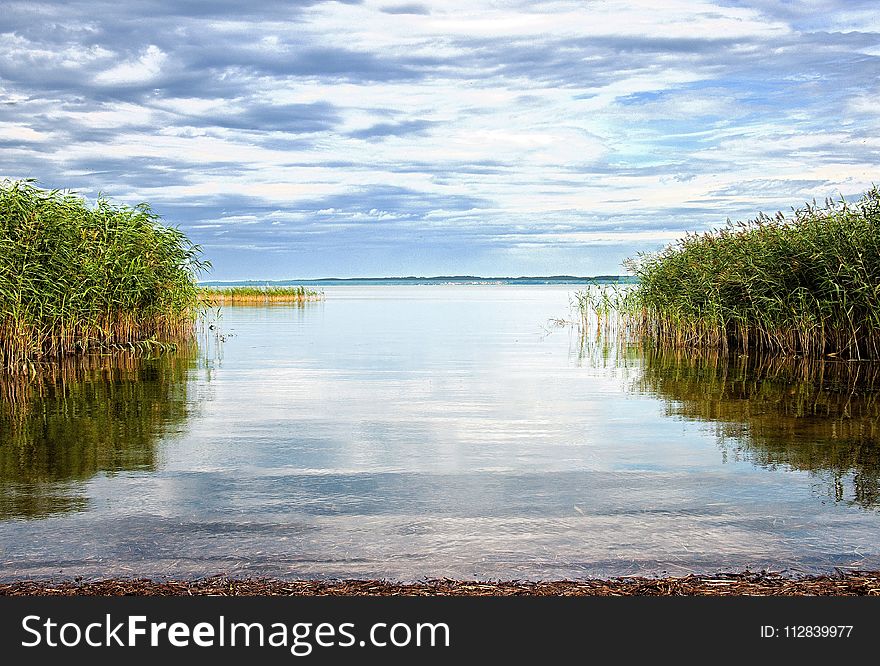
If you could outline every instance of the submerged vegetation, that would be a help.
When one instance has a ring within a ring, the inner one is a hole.
[[[325,297],[322,291],[308,289],[302,286],[288,287],[254,287],[241,286],[237,287],[200,287],[200,296],[208,304],[212,306],[235,305],[286,304],[295,304],[321,300]]]
[[[826,201],[825,206],[808,205],[787,216],[779,212],[773,217],[762,214],[750,221],[731,223],[719,231],[690,235],[656,254],[642,255],[627,264],[639,281],[637,287],[620,295],[613,307],[625,318],[627,330],[662,346],[719,348],[743,351],[753,349],[817,357],[827,355],[851,359],[880,358],[880,191],[875,187],[856,203]]]
[[[40,189],[30,180],[0,182],[0,370],[21,371],[46,358],[56,358],[97,348],[117,347],[144,348],[182,340],[190,336],[201,305],[194,277],[209,264],[200,259],[200,247],[193,245],[181,231],[159,224],[159,216],[146,204],[130,207],[115,205],[101,197],[93,208],[75,194]]]

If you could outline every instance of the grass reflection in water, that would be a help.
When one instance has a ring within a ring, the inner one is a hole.
[[[163,435],[182,426],[188,415],[187,376],[197,359],[194,347],[148,359],[137,353],[116,352],[106,355],[94,355],[44,366],[35,376],[25,377],[0,374],[0,519],[19,518],[37,518],[84,509],[88,499],[82,494],[81,483],[100,473],[112,474],[120,471],[155,470],[157,463],[157,443]]]
[[[664,400],[669,416],[715,424],[715,431],[724,454],[770,468],[780,467],[809,472],[821,480],[823,487],[834,500],[869,508],[877,507],[880,500],[880,364],[763,356],[697,352],[693,350],[662,350],[647,348],[642,351],[641,371],[631,387],[637,392],[652,395]]]

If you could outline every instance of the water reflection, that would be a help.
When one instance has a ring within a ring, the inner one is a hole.
[[[306,309],[231,307],[199,343],[198,357],[103,363],[27,384],[14,403],[0,404],[0,504],[0,556],[0,579],[65,575],[195,577],[212,574],[290,577],[380,577],[408,580],[430,577],[547,579],[637,573],[773,569],[815,574],[839,567],[880,568],[880,526],[877,494],[874,377],[870,366],[827,363],[806,367],[790,362],[648,354],[636,347],[620,348],[613,330],[604,344],[578,350],[577,328],[557,318],[570,305],[567,289],[484,287],[339,287],[327,301]]]
[[[725,455],[770,468],[781,467],[809,472],[815,476],[832,499],[866,508],[877,507],[880,501],[880,364],[850,363],[830,360],[810,361],[804,359],[754,356],[742,356],[648,349],[643,351],[642,369],[633,385],[634,390],[664,399],[668,415],[715,424],[715,431]]]
[[[151,359],[123,352],[83,358],[47,367],[34,377],[16,378],[0,375],[0,518],[37,518],[84,509],[88,503],[81,491],[81,484],[98,473],[157,469],[156,444],[162,435],[183,425],[188,412],[186,375],[196,362],[195,349],[186,349]]]

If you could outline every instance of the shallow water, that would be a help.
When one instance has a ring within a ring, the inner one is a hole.
[[[197,349],[146,361],[109,359],[30,386],[0,410],[0,577],[268,575],[285,577],[480,578],[552,578],[769,569],[813,573],[843,567],[880,569],[880,462],[875,395],[837,365],[808,377],[800,367],[752,359],[725,360],[619,351],[548,320],[569,317],[574,286],[365,286],[325,288],[327,301],[302,307],[228,308]]]

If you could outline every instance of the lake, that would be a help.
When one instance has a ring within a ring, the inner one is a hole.
[[[880,568],[880,417],[870,364],[827,363],[817,370],[783,360],[626,350],[557,319],[573,320],[574,285],[327,286],[325,302],[293,306],[229,307],[194,347],[146,360],[118,355],[59,369],[24,386],[5,387],[0,427],[0,579],[80,576],[196,577],[215,574],[301,578],[373,577],[413,581],[424,578],[547,579],[771,569],[797,574]]]

